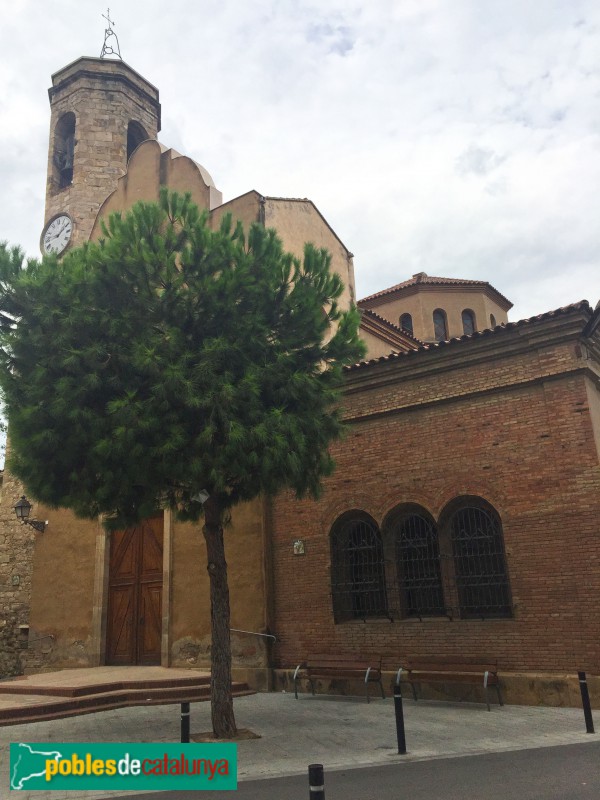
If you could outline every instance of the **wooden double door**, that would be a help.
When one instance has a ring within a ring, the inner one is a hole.
[[[106,663],[110,665],[156,665],[161,663],[163,556],[163,514],[145,520],[137,526],[112,533],[110,543],[109,589],[107,618]]]

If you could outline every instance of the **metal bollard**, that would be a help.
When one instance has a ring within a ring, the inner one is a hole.
[[[396,724],[396,728],[398,748],[398,754],[407,754],[403,711],[402,697],[400,684],[396,683],[394,686],[394,703]]]
[[[181,703],[181,743],[190,743],[190,702]]]
[[[594,728],[591,707],[588,689],[586,674],[584,671],[579,671],[578,675],[583,708],[586,725],[586,733],[595,733]]]
[[[308,766],[309,784],[309,800],[325,800],[324,783],[324,773],[322,764],[312,764]]]

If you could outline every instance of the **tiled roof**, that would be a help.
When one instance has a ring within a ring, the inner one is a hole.
[[[362,315],[367,315],[376,319],[379,323],[384,325],[398,333],[404,336],[412,342],[418,345],[424,345],[426,344],[405,329],[398,326],[386,319],[382,317],[372,310],[373,309],[360,309]]]
[[[359,307],[374,300],[404,289],[419,285],[440,286],[457,286],[489,288],[512,308],[512,303],[503,295],[494,288],[489,282],[483,281],[430,276],[423,272],[416,274],[411,278],[398,284],[366,297],[358,301]]]
[[[408,357],[413,357],[417,354],[433,351],[446,347],[459,345],[464,342],[484,337],[502,335],[505,331],[533,324],[576,311],[584,311],[592,314],[591,307],[586,299],[578,302],[528,318],[514,322],[503,323],[493,328],[475,332],[471,334],[431,343],[423,343],[417,349],[399,353],[394,353],[364,361],[346,367],[346,370],[352,370],[376,364]]]

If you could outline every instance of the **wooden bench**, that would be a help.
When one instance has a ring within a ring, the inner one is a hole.
[[[315,696],[315,680],[321,678],[331,679],[342,678],[359,678],[364,680],[367,702],[369,702],[369,683],[379,683],[382,698],[385,697],[382,681],[381,657],[372,657],[365,659],[351,655],[338,654],[334,656],[330,655],[314,655],[307,659],[296,667],[293,678],[295,698],[298,699],[298,681],[300,677],[307,677],[311,685],[312,692]]]
[[[484,686],[488,711],[490,710],[489,697],[489,687],[493,685],[497,694],[499,705],[503,705],[497,670],[497,661],[487,658],[463,658],[420,657],[403,660],[403,665],[397,672],[396,683],[405,682],[410,683],[415,701],[418,699],[416,687],[423,683],[465,683]]]

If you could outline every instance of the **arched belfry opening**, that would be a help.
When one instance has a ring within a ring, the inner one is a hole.
[[[62,189],[70,185],[73,181],[73,171],[74,157],[76,120],[74,112],[67,112],[61,116],[56,125],[54,135],[53,166],[53,184],[58,189]]]
[[[142,142],[150,138],[146,131],[140,123],[136,121],[130,121],[128,125],[127,136],[127,162],[135,150]]]

